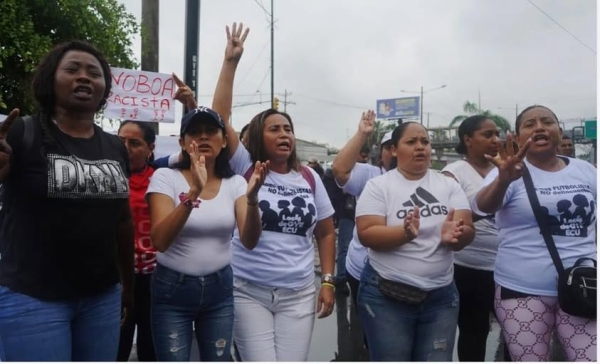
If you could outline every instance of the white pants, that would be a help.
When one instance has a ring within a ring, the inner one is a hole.
[[[241,279],[234,278],[234,316],[233,337],[242,361],[260,361],[264,362],[285,361],[303,361],[307,360],[315,318],[316,304],[314,284],[301,290],[262,287]]]

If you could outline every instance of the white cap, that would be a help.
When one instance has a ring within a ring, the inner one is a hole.
[[[381,140],[380,145],[381,145],[391,140],[392,139],[392,135],[393,131],[390,131],[386,133]]]

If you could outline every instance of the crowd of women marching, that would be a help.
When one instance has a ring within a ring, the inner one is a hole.
[[[72,41],[53,48],[37,67],[32,88],[39,111],[23,118],[15,108],[0,127],[0,178],[5,194],[0,216],[0,361],[127,361],[137,326],[137,353],[140,361],[189,361],[194,336],[203,361],[231,361],[234,350],[242,361],[306,361],[315,319],[329,316],[334,310],[336,243],[333,207],[319,174],[298,162],[292,116],[270,108],[253,117],[239,139],[230,123],[234,78],[249,29],[235,23],[226,29],[225,55],[211,107],[198,107],[190,90],[178,78],[175,98],[192,110],[181,118],[180,153],[154,160],[156,134],[144,122],[123,121],[116,137],[94,125],[94,115],[104,107],[111,88],[110,68],[102,54],[87,42]],[[362,114],[356,133],[338,154],[331,169],[336,183],[346,194],[357,196],[355,226],[345,260],[346,278],[365,333],[365,344],[373,361],[451,361],[457,332],[459,361],[483,361],[491,314],[497,318],[512,361],[543,361],[549,358],[550,339],[554,330],[570,361],[596,361],[596,169],[589,163],[557,153],[563,134],[553,110],[536,104],[523,110],[515,122],[515,132],[502,143],[495,123],[484,116],[471,116],[460,125],[458,151],[465,159],[446,166],[441,173],[430,168],[432,149],[428,131],[420,124],[406,121],[380,139],[380,166],[356,162],[374,129],[375,115],[371,110]],[[321,269],[320,285],[315,285],[313,236],[319,253]]]

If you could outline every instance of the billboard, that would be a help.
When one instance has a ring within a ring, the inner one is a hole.
[[[412,118],[420,116],[420,99],[419,95],[414,97],[409,97],[377,100],[376,111],[378,119],[407,118]]]

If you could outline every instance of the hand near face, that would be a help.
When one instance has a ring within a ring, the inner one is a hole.
[[[257,161],[254,166],[254,170],[249,180],[246,194],[249,200],[256,201],[258,192],[260,188],[264,183],[269,170],[269,161],[262,163],[259,161]]]
[[[441,243],[449,245],[458,243],[458,239],[462,236],[464,228],[464,221],[461,219],[457,221],[453,221],[455,209],[450,209],[450,210],[442,226],[441,235]]]
[[[374,111],[373,110],[369,110],[367,111],[362,113],[361,119],[359,125],[359,132],[369,136],[370,135],[374,132],[375,128],[375,121],[376,115]]]
[[[193,141],[190,147],[191,151],[189,152],[191,165],[190,166],[193,187],[200,193],[203,189],[207,182],[207,172],[205,162],[205,157],[199,154],[197,142]]]
[[[229,26],[226,26],[227,40],[227,44],[225,52],[225,61],[232,62],[236,63],[240,60],[244,50],[243,46],[249,32],[249,27],[244,30],[242,22],[238,27],[237,23],[232,24],[231,32]]]
[[[499,147],[499,160],[487,154],[485,156],[488,160],[498,168],[498,176],[499,180],[505,183],[510,183],[522,177],[524,169],[523,160],[531,143],[531,139],[528,139],[526,143],[522,146],[516,155],[515,154],[512,134],[508,132],[506,140],[506,147]]]

